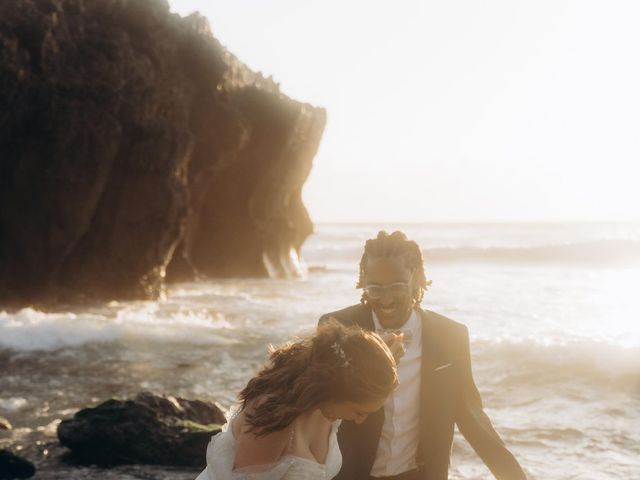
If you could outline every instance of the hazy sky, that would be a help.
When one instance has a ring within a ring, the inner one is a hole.
[[[215,37],[251,68],[273,76],[287,95],[328,109],[328,123],[312,172],[304,190],[304,199],[314,221],[431,221],[640,220],[640,1],[590,0],[465,0],[416,1],[304,0],[171,0],[173,10],[184,15],[196,9],[208,17]]]

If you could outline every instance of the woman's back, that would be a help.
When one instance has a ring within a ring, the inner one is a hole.
[[[265,464],[236,466],[237,448],[242,442],[242,435],[251,435],[253,434],[244,432],[244,414],[240,413],[229,420],[226,430],[213,437],[207,449],[207,467],[196,480],[304,480],[329,480],[339,473],[342,459],[337,441],[337,429],[340,421],[331,423],[323,435],[316,435],[318,425],[323,420],[316,418],[303,418],[293,424],[291,430],[287,430],[287,444],[281,456],[273,463]],[[324,458],[318,459],[314,456],[314,450],[320,454],[325,453]],[[318,442],[324,440],[324,448],[318,449]],[[322,464],[317,460],[323,460]]]

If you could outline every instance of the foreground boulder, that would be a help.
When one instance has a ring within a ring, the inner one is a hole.
[[[33,464],[27,460],[15,455],[9,451],[4,449],[0,449],[0,480],[5,480],[28,478],[32,477],[35,473],[35,468]]]
[[[186,280],[202,276],[286,276],[296,274],[299,250],[313,226],[301,200],[301,189],[309,173],[325,123],[325,111],[287,98],[273,81],[249,70],[213,38],[206,19],[196,14],[183,18],[171,13],[166,0],[25,0],[0,2],[0,302],[19,304],[99,299],[156,298],[163,290],[167,269],[174,280]]]
[[[58,437],[62,445],[72,450],[67,460],[75,463],[108,466],[127,464],[149,464],[203,467],[206,463],[205,454],[207,445],[212,435],[220,431],[220,426],[226,422],[223,412],[215,403],[164,396],[158,396],[145,392],[138,395],[132,400],[109,400],[93,408],[86,408],[76,413],[72,419],[63,420],[58,427]]]

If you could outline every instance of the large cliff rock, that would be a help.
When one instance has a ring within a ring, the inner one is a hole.
[[[313,227],[299,196],[324,129],[325,111],[287,98],[275,83],[249,70],[214,39],[204,18],[196,14],[183,18],[171,13],[163,0],[24,0],[0,3],[0,301],[18,303],[80,299],[155,298],[163,288],[167,266],[172,279],[187,279],[199,275],[216,276],[295,275],[300,246]]]

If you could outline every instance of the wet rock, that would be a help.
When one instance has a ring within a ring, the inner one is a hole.
[[[32,477],[35,473],[36,469],[32,463],[25,459],[15,455],[9,451],[4,449],[0,449],[0,480],[5,480],[28,478]]]
[[[205,457],[206,447],[212,435],[220,431],[220,426],[226,421],[220,408],[215,403],[164,396],[158,396],[144,392],[132,400],[109,400],[93,408],[86,408],[76,413],[72,419],[63,420],[58,427],[58,437],[62,445],[72,450],[67,460],[75,463],[108,466],[127,464],[148,464],[203,467],[206,463]]]
[[[11,430],[12,428],[12,426],[10,422],[5,418],[0,416],[0,430]]]
[[[287,98],[273,81],[249,70],[213,37],[206,20],[197,14],[184,18],[171,13],[165,0],[22,0],[18,2],[0,2],[0,258],[0,302],[21,304],[100,299],[156,298],[163,291],[167,269],[173,280],[191,279],[197,276],[290,276],[299,271],[299,250],[312,225],[300,195],[325,125],[325,111]]]

